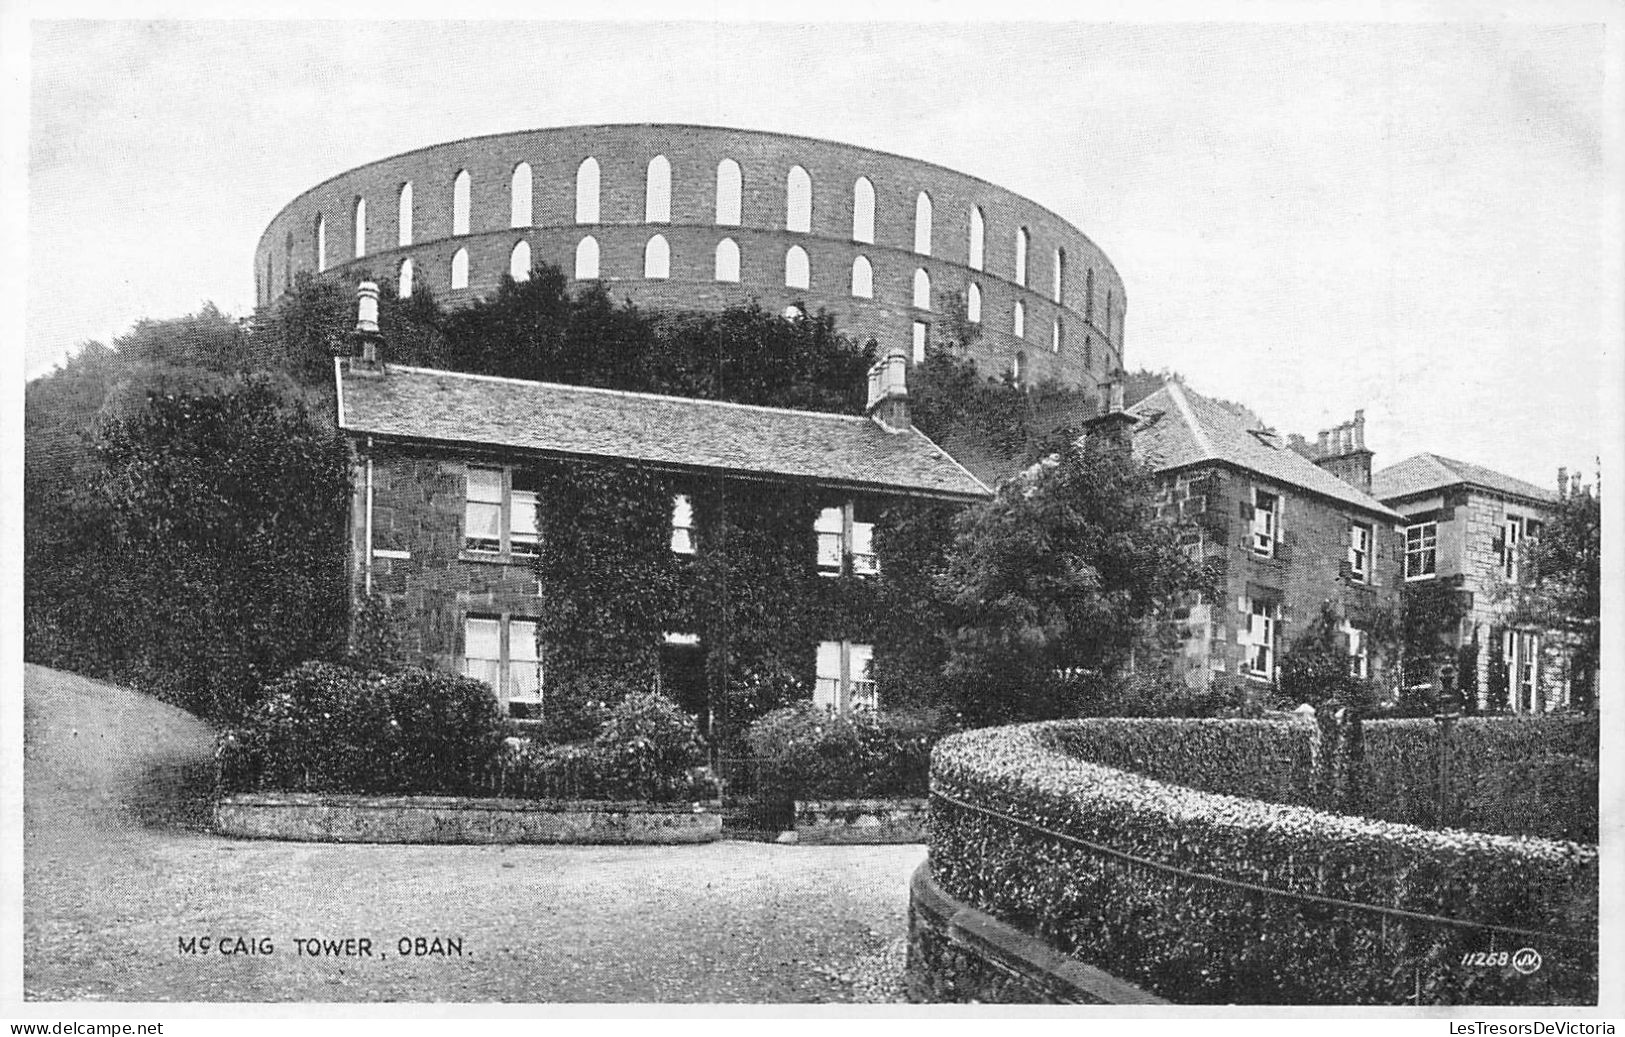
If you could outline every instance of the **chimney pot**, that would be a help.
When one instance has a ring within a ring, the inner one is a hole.
[[[379,290],[376,283],[369,281],[359,283],[357,291],[358,315],[356,330],[365,333],[378,333],[378,323]]]
[[[902,432],[911,428],[906,382],[907,356],[895,350],[878,360],[871,368],[868,375],[868,392],[867,415],[889,431]]]
[[[1317,448],[1317,457],[1325,457],[1330,455],[1330,430],[1322,430],[1318,433]]]

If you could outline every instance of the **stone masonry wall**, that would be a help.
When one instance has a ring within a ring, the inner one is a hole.
[[[1194,551],[1199,542],[1202,558],[1223,560],[1223,598],[1192,607],[1186,617],[1188,634],[1183,657],[1189,685],[1200,686],[1211,672],[1243,675],[1243,638],[1248,626],[1244,598],[1267,595],[1281,602],[1276,648],[1278,655],[1317,613],[1322,602],[1329,600],[1356,626],[1366,626],[1375,613],[1397,607],[1403,548],[1402,534],[1391,521],[1272,480],[1221,465],[1169,474],[1158,497],[1160,518],[1194,520],[1199,531],[1188,537]],[[1280,539],[1273,558],[1260,557],[1252,549],[1251,512],[1254,487],[1280,496]],[[1347,558],[1351,520],[1373,526],[1370,578],[1366,583],[1352,583],[1340,575]],[[1386,662],[1374,655],[1372,662],[1374,676]]]
[[[991,183],[926,162],[829,141],[710,127],[624,124],[537,130],[448,142],[374,162],[338,175],[296,197],[271,221],[255,252],[254,269],[260,304],[270,304],[303,272],[318,273],[316,218],[325,228],[325,276],[353,283],[364,275],[396,279],[403,259],[412,258],[415,284],[430,286],[440,301],[454,307],[496,288],[520,240],[528,242],[533,264],[551,263],[573,276],[576,245],[590,233],[600,246],[600,278],[615,299],[629,298],[640,305],[710,310],[755,298],[774,313],[795,302],[811,313],[827,308],[842,331],[889,347],[910,345],[914,320],[934,325],[944,318],[948,302],[974,282],[982,293],[982,335],[971,354],[991,373],[1004,372],[1019,351],[1030,377],[1091,386],[1123,363],[1124,286],[1107,256],[1080,231],[1048,209]],[[657,225],[644,222],[647,164],[663,154],[671,163],[671,220]],[[738,225],[716,224],[716,166],[726,157],[742,166],[741,218]],[[811,230],[806,233],[785,230],[787,173],[796,164],[812,178]],[[595,224],[575,223],[576,171],[590,155],[600,166],[600,216]],[[875,194],[874,243],[853,242],[853,185],[860,175],[872,181]],[[523,160],[532,168],[532,220],[525,227],[511,227],[510,185],[514,167]],[[656,232],[666,237],[671,253],[669,280],[644,279],[644,247]],[[470,173],[469,234],[452,235],[452,184],[460,169]],[[914,252],[915,198],[923,190],[932,201],[931,255]],[[714,280],[715,248],[726,236],[740,249],[740,283]],[[785,287],[785,252],[797,244],[809,254],[809,288]],[[873,299],[851,295],[851,268],[861,254],[873,267]],[[972,208],[981,209],[985,230],[982,269],[970,266],[969,231]],[[413,184],[412,244],[399,246],[399,189]],[[468,288],[450,289],[451,258],[461,248],[469,254]],[[933,289],[928,309],[912,306],[915,270],[926,269]],[[1024,227],[1029,235],[1025,285],[1016,278],[1017,232]],[[356,258],[355,200],[367,200],[362,257]],[[1063,292],[1054,299],[1053,270],[1056,249],[1064,251]],[[1014,335],[1013,314],[1018,300],[1025,308],[1025,337]],[[1056,316],[1063,322],[1063,345],[1052,352],[1051,329]]]

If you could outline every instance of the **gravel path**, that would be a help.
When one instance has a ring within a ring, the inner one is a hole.
[[[25,996],[31,1000],[206,1001],[826,1002],[902,1000],[899,985],[909,875],[924,857],[924,846],[811,847],[735,842],[683,847],[325,845],[227,840],[207,833],[204,791],[212,733],[196,720],[133,692],[30,666],[25,677]],[[180,940],[241,938],[243,951],[271,943],[272,953],[184,953]],[[356,940],[338,956],[300,954],[295,940]],[[401,955],[402,937],[431,949],[460,941],[460,954]]]

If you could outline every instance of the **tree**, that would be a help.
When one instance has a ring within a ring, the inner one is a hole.
[[[312,412],[287,380],[255,375],[234,377],[213,388],[153,391],[104,415],[96,437],[103,498],[112,516],[107,551],[118,578],[107,590],[99,620],[117,628],[111,639],[126,655],[121,668],[133,681],[200,715],[232,720],[252,701],[259,687],[301,660],[336,656],[345,634],[347,610],[344,522],[349,490],[347,451],[330,422]]]
[[[1535,626],[1560,636],[1570,644],[1569,667],[1575,705],[1592,706],[1596,705],[1595,680],[1600,653],[1601,569],[1600,485],[1585,487],[1565,487],[1556,508],[1538,537],[1523,542],[1517,581],[1500,589],[1498,597],[1510,603],[1509,621],[1514,624]]]
[[[1123,456],[1073,446],[1006,484],[992,503],[962,516],[941,585],[950,607],[949,651],[945,672],[967,718],[982,723],[1079,715],[1102,708],[1137,652],[1158,656],[1172,636],[1172,609],[1187,592],[1211,592],[1211,573],[1180,549],[1178,526],[1155,520],[1151,497],[1155,477],[1149,468]]]

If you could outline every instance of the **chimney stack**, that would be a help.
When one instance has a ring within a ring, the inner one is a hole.
[[[893,433],[907,432],[912,428],[906,383],[907,356],[895,350],[877,361],[869,370],[867,415],[887,431]]]
[[[1364,439],[1365,425],[1364,410],[1356,410],[1353,420],[1317,433],[1317,456],[1313,457],[1314,463],[1364,492],[1370,492],[1372,452],[1366,448]]]
[[[1132,431],[1139,419],[1128,414],[1124,408],[1124,383],[1115,377],[1103,385],[1105,392],[1100,413],[1084,421],[1085,451],[1092,454],[1106,452],[1130,455],[1133,448]]]
[[[384,340],[378,325],[379,305],[379,290],[377,284],[371,281],[363,281],[357,287],[357,321],[351,336],[359,346],[359,356],[352,359],[351,370],[360,373],[382,374],[384,369],[381,352]]]

